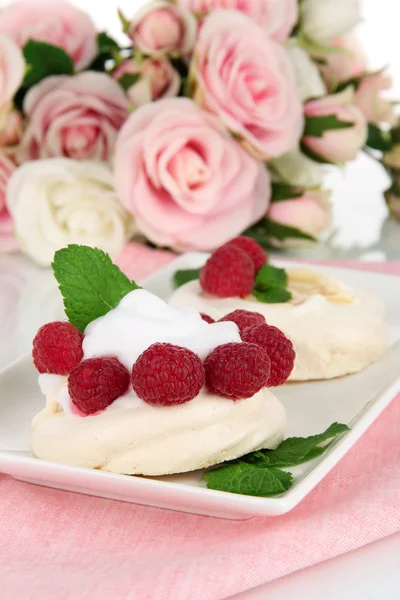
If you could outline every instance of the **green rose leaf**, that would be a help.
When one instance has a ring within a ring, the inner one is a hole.
[[[306,117],[305,122],[305,126],[303,136],[321,137],[326,131],[333,130],[337,130],[349,128],[354,126],[354,123],[340,120],[334,115],[323,115],[325,116]]]
[[[368,135],[366,143],[366,146],[375,150],[385,152],[391,150],[392,146],[392,142],[391,135],[389,131],[385,131],[381,129],[375,124],[368,124]]]
[[[140,79],[140,74],[135,74],[125,73],[122,77],[118,79],[118,83],[122,86],[125,91],[127,90],[133,85]]]
[[[316,238],[294,227],[288,226],[279,223],[266,218],[265,223],[265,235],[270,238],[274,238],[280,241],[283,241],[288,238],[301,239],[312,241],[316,241]]]
[[[304,192],[302,188],[283,183],[272,183],[272,191],[271,202],[277,202],[297,198],[302,196]]]
[[[74,65],[72,59],[62,48],[47,43],[34,40],[29,40],[23,48],[23,52],[28,68],[24,78],[23,87],[28,88],[38,83],[45,78],[54,75],[72,75],[74,72]]]

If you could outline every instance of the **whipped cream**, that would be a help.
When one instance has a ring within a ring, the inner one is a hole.
[[[84,359],[102,356],[115,356],[130,371],[139,356],[151,345],[157,342],[166,342],[190,349],[203,360],[218,346],[226,343],[241,341],[237,326],[230,322],[211,325],[203,321],[198,311],[192,308],[174,308],[156,296],[142,289],[137,289],[126,295],[114,309],[89,324],[85,329],[83,344]],[[43,374],[39,378],[39,384],[45,396],[53,396],[65,412],[73,412],[72,406],[67,387],[67,378],[55,375]],[[126,395],[113,402],[106,410],[114,410],[120,407],[131,407],[143,404],[131,389]]]
[[[289,271],[289,289],[292,281],[293,289],[293,301],[274,305],[262,303],[251,297],[245,299],[235,298],[216,298],[204,293],[201,288],[198,280],[192,281],[177,289],[169,300],[172,306],[191,306],[217,320],[238,308],[258,312],[264,315],[268,324],[277,326],[291,339],[296,351],[296,360],[290,380],[298,380],[327,379],[359,371],[381,357],[388,347],[388,332],[384,322],[384,305],[380,298],[367,292],[351,290],[333,278],[312,270],[294,269]]]
[[[283,439],[286,427],[285,411],[278,399],[267,389],[263,389],[252,397],[237,402],[202,391],[195,399],[182,405],[165,407],[151,406],[139,399],[132,390],[98,414],[84,417],[75,414],[68,392],[67,377],[44,374],[39,376],[39,385],[46,398],[46,407],[32,420],[31,437],[31,451],[36,457],[57,462],[125,474],[158,475],[178,473],[203,468],[241,456],[256,449],[276,447]],[[202,320],[199,313],[192,308],[174,308],[144,290],[135,290],[126,296],[115,309],[88,325],[83,343],[84,359],[96,356],[116,356],[129,370],[140,354],[154,342],[168,342],[191,349],[204,360],[211,351],[221,344],[241,341],[236,324],[228,322],[209,324]]]

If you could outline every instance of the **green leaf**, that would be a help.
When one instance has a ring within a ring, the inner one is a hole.
[[[175,288],[181,287],[183,285],[189,282],[200,278],[200,268],[196,268],[198,269],[193,269],[179,270],[175,272],[173,277],[174,281]]]
[[[305,126],[303,136],[322,137],[325,131],[332,130],[344,129],[349,128],[354,126],[354,123],[340,120],[334,115],[323,115],[325,116],[306,117],[305,122]]]
[[[119,50],[120,48],[118,43],[105,32],[100,32],[97,37],[97,41],[99,53],[103,53],[110,52],[114,50]]]
[[[271,202],[275,202],[293,199],[303,196],[304,190],[300,187],[298,187],[283,183],[272,183],[272,191]]]
[[[268,219],[266,219],[265,224],[265,232],[268,237],[272,237],[280,241],[290,238],[301,239],[312,241],[316,241],[316,238],[296,228],[281,224]]]
[[[124,33],[127,33],[130,27],[130,21],[125,15],[120,8],[119,10],[118,8],[118,16]]]
[[[276,469],[266,468],[253,464],[244,463],[239,461],[235,463],[228,463],[220,467],[207,472],[204,475],[208,488],[232,493],[265,497],[279,494],[289,489],[292,483],[292,475]]]
[[[292,296],[291,292],[283,287],[272,287],[267,290],[261,291],[254,289],[252,293],[257,300],[264,303],[283,303],[287,302],[291,300]]]
[[[323,432],[323,433],[305,438],[294,437],[285,439],[275,450],[259,450],[232,461],[225,463],[205,473],[204,477],[208,488],[235,493],[258,496],[269,496],[281,493],[291,487],[293,479],[291,473],[281,470],[280,467],[293,467],[316,458],[323,454],[333,443],[333,439],[349,430],[349,426],[339,423],[334,423]]]
[[[276,267],[270,264],[266,264],[261,267],[257,273],[255,281],[255,287],[260,291],[264,291],[272,287],[287,287],[288,277],[286,272],[284,269]]]
[[[383,151],[383,152],[388,151],[392,148],[392,144],[391,135],[389,131],[385,131],[381,129],[375,124],[368,124],[368,136],[366,144],[369,147],[376,150]]]
[[[333,423],[327,430],[320,434],[305,438],[297,437],[288,438],[281,443],[275,451],[267,451],[266,456],[269,466],[280,467],[287,467],[296,466],[320,455],[326,450],[326,445],[321,447],[322,444],[350,430],[349,426],[339,423]]]
[[[300,143],[301,152],[307,157],[317,163],[322,164],[336,164],[326,159],[314,152],[302,141]]]
[[[107,254],[99,249],[76,245],[71,245],[56,252],[52,265],[55,277],[59,284],[59,288],[63,297],[66,315],[74,326],[83,331],[90,322],[104,315],[116,306],[125,295],[139,287],[136,283],[129,280],[111,260]]]
[[[36,84],[46,77],[54,75],[72,75],[74,71],[74,65],[70,56],[61,48],[47,43],[34,40],[29,40],[25,45],[23,49],[23,53],[27,64],[30,68],[26,72],[23,84],[24,89],[30,87]]]
[[[122,77],[118,79],[119,84],[122,86],[125,91],[127,90],[133,85],[140,79],[140,74],[137,74],[125,73]]]

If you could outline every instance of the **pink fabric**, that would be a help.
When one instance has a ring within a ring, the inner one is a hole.
[[[7,476],[0,476],[0,567],[1,597],[14,599],[105,600],[112,598],[120,600],[218,600],[343,553],[397,532],[400,528],[400,396],[398,396],[352,450],[306,499],[292,513],[276,518],[256,518],[246,521],[228,521],[168,511],[48,489],[16,481]],[[357,265],[362,268],[400,274],[400,262],[388,264]]]

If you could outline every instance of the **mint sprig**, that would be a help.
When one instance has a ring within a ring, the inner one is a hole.
[[[200,275],[200,268],[195,269],[191,269],[179,270],[174,273],[173,279],[175,288],[178,288],[187,283],[193,280],[199,279]]]
[[[274,450],[262,450],[251,453],[236,460],[221,464],[205,473],[204,477],[208,488],[234,493],[257,496],[271,496],[282,493],[290,488],[293,482],[292,474],[279,467],[294,467],[318,457],[324,453],[331,445],[333,440],[350,429],[346,424],[334,423],[322,433],[304,438],[297,437],[287,438]]]
[[[54,274],[64,301],[65,312],[70,322],[82,332],[90,322],[104,315],[116,306],[125,295],[139,287],[136,283],[129,280],[111,260],[107,254],[99,249],[76,245],[71,245],[56,252],[52,266]]]
[[[288,277],[285,270],[274,266],[270,264],[266,264],[261,267],[257,273],[253,290],[253,294],[258,301],[266,303],[282,303],[290,301],[292,297],[291,291],[287,290]]]

